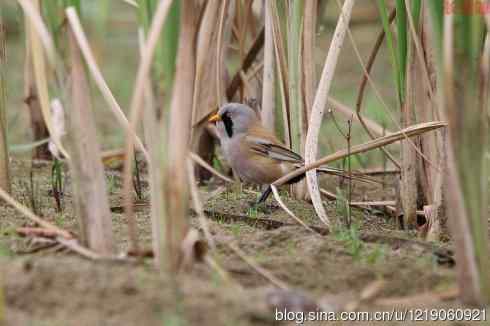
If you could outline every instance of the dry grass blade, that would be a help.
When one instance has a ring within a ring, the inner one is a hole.
[[[342,47],[345,35],[347,31],[352,10],[354,4],[354,0],[346,0],[341,11],[324,66],[314,101],[309,123],[308,131],[306,139],[305,156],[305,161],[306,165],[311,164],[316,158],[318,150],[318,139],[321,125],[323,118],[324,109],[327,103],[328,96],[339,54]],[[315,171],[310,171],[306,173],[306,178],[309,192],[316,212],[320,219],[328,226],[330,222],[323,206],[319,189],[317,175]]]
[[[278,279],[268,271],[257,264],[254,260],[249,257],[240,249],[235,245],[231,243],[228,243],[227,246],[233,251],[244,261],[254,269],[257,273],[261,275],[270,282],[274,285],[284,290],[286,290],[290,288],[285,283]]]
[[[131,175],[134,152],[134,134],[141,115],[141,111],[144,106],[142,104],[146,82],[149,74],[155,51],[159,39],[160,33],[172,3],[172,1],[161,0],[158,5],[148,33],[148,38],[144,46],[143,53],[138,69],[130,107],[130,125],[126,135],[126,144],[125,149],[126,157],[123,174],[123,191],[125,212],[128,222],[128,226],[130,230],[136,230],[136,224],[134,220],[132,202],[131,189],[132,182]],[[138,247],[136,236],[134,233],[130,238],[132,239],[131,244],[132,250]]]
[[[348,119],[352,119],[362,124],[366,128],[370,131],[376,136],[380,137],[388,133],[388,134],[393,132],[385,129],[381,126],[375,121],[358,114],[351,108],[332,97],[328,97],[328,102],[333,109],[343,115]],[[372,139],[376,138],[373,135]]]
[[[219,172],[206,162],[199,156],[196,154],[192,152],[189,153],[191,159],[214,175],[226,182],[233,183],[234,181],[226,176]]]
[[[54,232],[58,235],[65,238],[69,239],[73,236],[67,231],[62,229],[57,226],[46,221],[35,215],[33,212],[10,196],[6,191],[0,188],[0,198],[4,200],[8,204],[10,205],[20,213],[30,220],[47,229]]]
[[[276,186],[272,185],[271,186],[271,187],[274,197],[284,211],[301,225],[307,229],[309,231],[313,233],[316,233],[312,228],[307,225],[300,219],[285,205],[280,196]]]
[[[103,76],[96,62],[80,21],[75,9],[69,6],[66,10],[66,16],[74,34],[80,49],[87,64],[89,70],[96,84],[104,98],[109,105],[109,108],[120,124],[127,132],[131,133],[135,140],[136,145],[142,152],[148,162],[149,156],[143,144],[139,138],[129,126],[129,123],[123,111],[112,93]]]
[[[273,185],[278,186],[282,185],[289,180],[310,170],[315,169],[321,166],[348,156],[372,150],[390,144],[408,137],[412,137],[447,126],[446,122],[428,122],[426,123],[422,123],[409,127],[397,132],[357,145],[351,147],[350,152],[346,149],[340,150],[332,154],[322,158],[312,163],[307,164],[303,167],[293,171],[282,177],[274,182]]]
[[[197,214],[199,218],[200,223],[206,239],[212,250],[216,248],[213,238],[209,230],[209,226],[206,218],[204,214],[203,206],[201,200],[199,196],[199,192],[196,181],[193,171],[193,165],[191,160],[188,160],[187,162],[190,191],[194,209]]]

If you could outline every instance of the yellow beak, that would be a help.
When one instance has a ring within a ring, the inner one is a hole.
[[[217,112],[216,114],[212,115],[208,120],[208,122],[213,122],[220,121],[221,119],[221,118],[218,114]]]

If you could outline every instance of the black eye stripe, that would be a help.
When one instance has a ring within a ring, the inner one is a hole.
[[[225,112],[222,116],[221,118],[224,124],[226,132],[230,138],[232,137],[233,133],[233,122],[228,112]]]

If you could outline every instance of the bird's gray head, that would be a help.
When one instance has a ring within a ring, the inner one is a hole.
[[[243,133],[247,132],[251,125],[258,122],[259,120],[255,111],[247,105],[238,103],[227,103],[220,108],[217,114],[210,118],[210,121],[216,121],[216,124],[220,137],[226,137],[230,138],[237,134]]]

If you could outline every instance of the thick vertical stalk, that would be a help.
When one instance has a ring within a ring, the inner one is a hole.
[[[6,106],[6,81],[5,77],[6,57],[6,29],[3,23],[2,12],[0,6],[0,188],[4,189],[5,191],[10,192],[9,167],[9,159],[8,150],[7,131]]]
[[[415,147],[418,142],[410,140],[403,140],[401,143],[401,171],[400,192],[404,223],[405,227],[412,228],[416,227],[417,195],[417,153]],[[405,83],[405,87],[401,88],[402,92],[399,96],[401,100],[401,123],[402,129],[416,123],[415,110],[417,84],[422,82],[416,79],[417,59],[415,52],[414,40],[410,38],[409,48],[402,45],[398,45],[401,70],[408,70],[400,74],[400,80]],[[399,41],[407,41],[406,29],[401,28],[398,23],[398,30],[403,32],[404,36]],[[397,22],[399,18],[398,6],[397,8]],[[405,16],[404,12],[401,16]],[[406,18],[403,18],[404,23]],[[407,58],[409,62],[406,62]]]
[[[69,45],[71,64],[72,91],[71,95],[72,103],[69,115],[70,129],[69,133],[71,154],[70,164],[74,187],[76,211],[80,222],[82,241],[90,248],[102,254],[112,254],[114,249],[111,214],[107,194],[103,167],[100,157],[100,148],[96,138],[96,129],[89,96],[89,90],[82,58],[74,35],[70,27],[68,41]]]
[[[470,16],[459,15],[455,17],[454,12],[463,8],[453,6],[462,4],[458,3],[445,3],[452,8],[444,14],[442,6],[431,5],[433,31],[439,51],[440,64],[438,77],[442,80],[443,90],[439,99],[449,123],[449,137],[447,150],[448,168],[447,184],[445,191],[448,217],[456,251],[458,281],[462,300],[469,304],[488,304],[490,300],[490,290],[488,238],[487,232],[488,228],[487,214],[488,210],[488,185],[487,164],[485,156],[488,145],[486,116],[488,108],[482,108],[487,99],[480,98],[479,86],[482,81],[480,66],[482,43],[481,16],[477,15]]]
[[[290,108],[290,113],[291,147],[293,151],[303,154],[307,129],[303,128],[305,125],[303,122],[306,118],[303,113],[303,95],[301,82],[303,73],[301,55],[301,37],[303,14],[303,1],[289,1],[288,41],[287,43],[288,49],[288,66],[289,70],[288,77]],[[303,198],[306,193],[305,182],[302,181],[293,186],[295,198]]]
[[[274,91],[274,84],[275,80],[274,75],[274,40],[272,15],[270,6],[264,3],[265,29],[264,54],[263,86],[262,95],[262,103],[261,120],[263,125],[269,130],[274,131],[275,122]]]
[[[188,228],[188,181],[186,165],[189,148],[193,98],[189,94],[189,90],[193,90],[195,71],[195,40],[198,24],[197,20],[198,8],[195,1],[183,1],[181,11],[181,23],[175,77],[170,112],[169,131],[171,135],[168,150],[168,157],[165,168],[165,180],[163,194],[168,202],[167,209],[166,241],[167,269],[176,270],[179,265],[181,244]]]
[[[316,83],[316,75],[314,51],[315,49],[316,27],[318,0],[306,0],[305,3],[303,24],[302,37],[302,52],[301,56],[303,69],[302,84],[302,89],[304,93],[303,116],[303,129],[307,131],[307,123],[308,123],[312,108],[315,94],[314,94]]]

